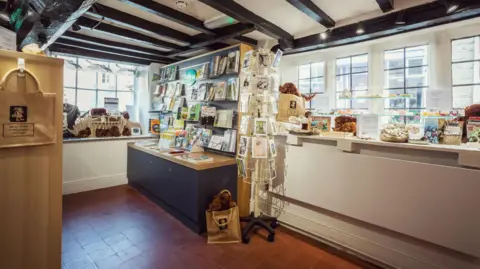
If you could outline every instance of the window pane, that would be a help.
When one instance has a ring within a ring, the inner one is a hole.
[[[408,103],[408,108],[424,108],[426,107],[425,103],[426,88],[419,88],[417,89],[407,89],[407,93],[412,95],[412,98],[408,99],[406,100],[408,100],[407,105]]]
[[[351,90],[350,85],[350,75],[345,75],[341,76],[337,76],[336,79],[337,81],[336,86],[336,90],[337,92],[341,92],[345,90]]]
[[[360,74],[352,74],[352,91],[366,91],[368,88],[368,73],[364,73]]]
[[[82,71],[78,71],[78,88],[91,89],[96,89],[97,72],[88,70],[88,67],[92,64],[86,61],[88,60],[80,59],[79,60],[79,65],[82,66],[83,70]]]
[[[343,74],[347,74],[351,73],[350,67],[351,59],[350,57],[346,58],[336,59],[336,74],[339,75]]]
[[[390,88],[404,88],[404,69],[398,69],[394,70],[389,70],[385,71],[385,88],[389,89]]]
[[[405,109],[406,105],[406,100],[404,99],[386,99],[385,102],[385,108],[394,109]],[[393,94],[403,94],[405,90],[401,89],[397,89],[399,90],[388,90],[384,91],[385,96],[386,95]]]
[[[453,87],[453,108],[463,109],[465,107],[475,103],[480,103],[480,86],[478,85],[476,86],[469,86]]]
[[[65,68],[64,71],[64,87],[75,87],[76,79],[76,70],[71,69],[67,68]]]
[[[306,64],[308,65],[303,65],[299,66],[299,79],[311,78],[310,77],[310,64]]]
[[[357,100],[352,100],[352,109],[369,109],[369,100],[365,99],[361,99]],[[365,91],[361,91],[359,92],[353,92],[353,97],[361,96],[367,94],[367,92]]]
[[[336,93],[336,108],[337,108],[341,109],[350,108],[350,106],[351,100],[348,100],[340,99],[340,94],[342,93]]]
[[[133,73],[129,74],[121,74],[117,75],[117,90],[122,91],[132,91],[134,87],[134,78],[135,78]]]
[[[77,90],[77,106],[79,107],[80,111],[84,112],[96,107],[96,91],[88,90]]]
[[[117,92],[117,95],[119,99],[119,107],[120,111],[124,111],[126,110],[126,106],[133,106],[134,104],[134,96],[133,92]]]
[[[428,68],[426,67],[419,67],[417,68],[407,68],[406,70],[407,80],[407,84],[406,82],[407,87],[421,87],[428,86]]]
[[[116,97],[115,92],[113,91],[98,91],[98,95],[97,93],[98,99],[98,103],[97,107],[102,108],[104,108],[105,105],[104,100],[105,102],[105,97]]]
[[[299,80],[299,89],[300,93],[307,94],[311,93],[310,92],[310,80],[308,79],[304,80]]]
[[[364,72],[368,72],[368,55],[362,55],[358,56],[352,57],[352,73]]]
[[[452,71],[453,85],[473,84],[480,83],[480,62],[469,62],[465,63],[458,63],[452,64]]]
[[[417,66],[428,65],[428,46],[420,46],[418,47],[406,48],[406,59],[407,67],[413,67]]]
[[[324,62],[320,62],[322,63],[312,63],[311,68],[311,77],[324,77]]]
[[[461,39],[452,41],[452,61],[455,62],[459,61],[480,60],[480,37],[473,37],[471,38]]]
[[[324,78],[313,78],[311,81],[311,92],[314,93],[324,93],[325,89],[324,80]]]
[[[75,89],[69,88],[65,88],[64,91],[64,103],[66,103],[74,105],[76,104],[75,91]]]
[[[386,51],[384,57],[385,55],[385,69],[390,69],[403,68],[404,66],[404,50],[402,49],[398,49],[400,50],[396,50]]]
[[[98,84],[98,89],[103,90],[111,90],[115,91],[116,86],[115,75],[111,73],[100,73],[99,71],[98,75],[98,79],[97,86]]]
[[[322,111],[329,111],[330,107],[329,109],[328,103],[324,102],[324,100],[320,101],[320,97],[323,97],[323,95],[317,95],[316,97],[312,99],[311,104],[311,108],[314,109],[320,109]]]

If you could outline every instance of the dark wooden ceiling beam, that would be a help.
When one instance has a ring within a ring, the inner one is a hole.
[[[331,28],[335,26],[335,21],[329,16],[320,8],[314,3],[310,0],[285,0],[288,2],[299,10],[304,13],[317,22],[321,24],[327,28]],[[379,1],[381,0],[376,0]]]
[[[92,12],[92,9],[86,14],[101,19],[103,17],[112,21],[117,24],[139,31],[143,31],[145,30],[156,34],[165,38],[188,44],[189,44],[190,35],[184,33],[162,25],[146,20],[140,18],[106,6],[97,3],[95,6],[98,13]]]
[[[119,0],[122,2],[146,12],[156,15],[161,17],[175,22],[182,25],[196,30],[202,33],[213,35],[214,33],[213,31],[206,28],[201,20],[189,15],[151,0]]]
[[[167,53],[158,50],[122,43],[108,40],[94,37],[81,34],[69,31],[67,31],[60,39],[66,39],[78,41],[102,46],[109,47],[122,50],[131,51],[140,53],[149,54],[160,56],[166,56]]]
[[[143,65],[148,65],[154,61],[136,58],[107,53],[74,47],[72,47],[56,44],[50,45],[50,51],[86,57],[96,58],[96,59],[116,61],[120,62],[133,63]]]
[[[256,30],[255,26],[251,24],[245,24],[237,23],[229,26],[217,29],[216,30],[217,36],[210,36],[202,34],[192,37],[192,40],[196,40],[189,48],[196,48],[205,47],[215,43],[238,37]]]
[[[191,48],[184,51],[174,53],[169,55],[169,57],[186,57],[183,55],[187,55],[204,49],[208,50],[213,51],[217,50],[222,49],[229,46],[228,44],[217,42],[205,47]]]
[[[238,36],[234,38],[236,40],[249,45],[254,46],[254,47],[258,45],[258,41],[252,38],[251,38],[244,36]]]
[[[445,13],[445,6],[441,3],[437,1],[409,8],[398,12],[390,13],[381,17],[371,19],[362,22],[366,32],[360,36],[356,33],[358,24],[353,24],[344,26],[333,29],[328,39],[323,40],[318,33],[312,35],[300,38],[294,40],[294,48],[285,51],[285,55],[293,54],[353,44],[391,36],[441,25],[469,19],[480,17],[480,8],[477,0],[464,0],[461,2],[461,12],[450,14]],[[399,27],[395,23],[401,11],[407,24]],[[277,45],[272,48],[272,51],[282,47]]]
[[[183,47],[175,44],[164,41],[142,34],[132,31],[121,28],[102,22],[83,17],[82,17],[77,20],[79,25],[88,28],[105,32],[116,35],[121,37],[126,38],[132,39],[162,48],[167,50],[171,50],[175,52],[178,51],[183,50]]]
[[[381,10],[385,13],[393,10],[394,8],[394,0],[376,0]]]
[[[59,39],[54,43],[56,44],[92,50],[109,53],[118,55],[144,59],[153,60],[159,63],[163,63],[168,64],[174,62],[174,59],[158,56],[145,54],[133,52],[129,52],[122,50],[107,47],[98,45],[85,43],[71,40],[67,39]]]
[[[198,0],[201,2],[243,23],[250,23],[256,26],[258,30],[267,35],[273,38],[278,39],[283,39],[289,42],[293,40],[293,36],[284,30],[272,23],[264,19],[232,0]]]

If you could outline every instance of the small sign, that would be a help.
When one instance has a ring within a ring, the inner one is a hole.
[[[34,136],[34,124],[32,123],[12,123],[8,124],[4,124],[3,127],[3,137],[29,137]]]
[[[27,106],[10,106],[10,122],[27,122],[27,115],[28,110]]]
[[[370,114],[372,115],[360,115],[357,119],[357,136],[360,138],[369,139],[367,138],[374,139],[378,139],[379,137],[379,119],[378,115],[374,114]]]
[[[104,100],[104,107],[107,111],[112,112],[119,111],[119,98],[105,97]]]

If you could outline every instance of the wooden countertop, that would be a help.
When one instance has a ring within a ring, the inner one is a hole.
[[[129,140],[140,140],[156,138],[158,139],[158,135],[154,135],[148,134],[147,135],[135,136],[130,136],[110,137],[98,137],[78,138],[64,138],[63,141],[64,144],[73,143],[91,142],[108,141]]]
[[[170,151],[168,150],[156,150],[141,146],[137,145],[133,142],[128,143],[128,147],[130,147],[144,152],[163,159],[182,165],[199,171],[209,169],[231,165],[236,165],[236,161],[235,158],[225,156],[209,152],[189,153],[188,155],[193,157],[200,156],[208,156],[213,158],[215,160],[212,162],[208,162],[197,164],[191,163],[187,161],[175,158],[176,156],[162,154]]]

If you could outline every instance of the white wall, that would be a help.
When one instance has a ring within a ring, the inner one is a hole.
[[[325,62],[325,94],[329,100],[329,107],[322,107],[322,109],[327,110],[335,109],[336,104],[335,100],[336,82],[335,65],[336,59],[349,56],[367,53],[369,54],[369,93],[376,94],[382,94],[384,87],[384,51],[406,47],[424,45],[429,44],[429,90],[439,90],[447,92],[448,100],[445,109],[451,109],[452,105],[452,98],[451,87],[452,83],[451,66],[451,40],[471,36],[480,35],[480,18],[469,20],[399,35],[351,45],[322,50],[299,54],[284,56],[281,63],[281,75],[282,83],[288,82],[292,82],[298,85],[298,71],[297,66],[314,62]],[[370,110],[376,113],[381,113],[384,109],[383,104],[375,105],[371,101]]]
[[[127,184],[127,143],[135,141],[137,139],[130,139],[127,140],[93,141],[64,143],[63,148],[63,195],[68,194],[81,192]]]

